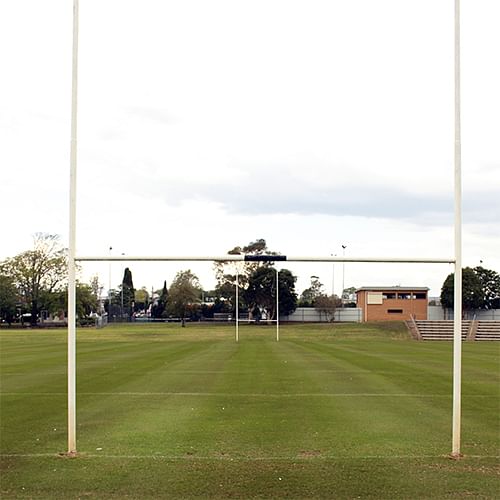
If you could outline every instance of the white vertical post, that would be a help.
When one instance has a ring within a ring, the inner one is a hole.
[[[236,267],[236,291],[235,289],[236,297],[236,333],[235,331],[236,338],[236,342],[239,342],[239,277],[238,270]]]
[[[112,264],[110,260],[109,262],[109,266],[108,270],[109,274],[109,278],[108,299],[108,321],[111,314],[111,298],[112,268]],[[109,246],[109,256],[111,257],[112,250],[112,246]]]
[[[335,285],[335,262],[333,262],[332,265],[332,297],[334,297],[335,293],[334,287]],[[333,257],[334,255],[336,258],[336,254],[329,254]]]
[[[68,453],[76,453],[76,265],[75,261],[76,251],[76,187],[77,181],[76,177],[77,157],[77,81],[78,59],[78,0],[73,1],[73,43],[72,66],[72,89],[71,122],[70,165],[70,184],[69,237],[68,266]]]
[[[460,455],[461,409],[461,367],[462,345],[462,214],[461,199],[462,195],[461,178],[461,131],[460,108],[460,0],[455,0],[455,75],[455,138],[454,161],[454,205],[455,219],[454,223],[455,257],[454,290],[454,330],[453,353],[453,405],[452,428],[452,455],[457,459]]]
[[[342,282],[341,301],[341,307],[343,310],[344,306],[344,300],[343,296],[345,287],[345,261],[343,261],[342,268],[343,269],[342,276]],[[343,253],[343,257],[345,257],[345,253],[346,245],[344,245],[342,244]]]
[[[279,272],[277,268],[276,271],[276,341],[279,341]]]

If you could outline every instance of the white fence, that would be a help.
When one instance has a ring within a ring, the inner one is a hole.
[[[500,320],[500,309],[493,309],[491,310],[482,310],[464,311],[464,319],[491,320]],[[428,319],[436,321],[439,320],[453,320],[453,309],[445,309],[440,306],[428,306]]]
[[[292,314],[284,316],[280,316],[280,321],[301,322],[328,322],[331,318],[324,313],[318,312],[314,307],[298,307]],[[362,322],[362,310],[358,308],[335,309],[334,320],[336,322]]]

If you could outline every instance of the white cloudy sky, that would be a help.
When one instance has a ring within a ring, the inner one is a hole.
[[[265,237],[271,249],[288,255],[341,255],[343,243],[349,256],[442,257],[453,256],[453,0],[264,0],[245,1],[235,0],[80,0],[79,132],[78,175],[78,254],[105,255],[111,245],[115,255],[223,254],[232,247]],[[0,37],[1,55],[0,104],[1,225],[0,260],[30,247],[34,232],[57,233],[67,243],[71,80],[72,0],[1,0],[0,5]],[[462,0],[464,264],[500,270],[500,29],[499,0]],[[438,295],[443,280],[452,269],[447,265],[383,265],[346,264],[345,286],[405,284],[431,287],[431,295]],[[211,264],[131,264],[135,286],[159,287],[182,267],[195,269],[207,289],[214,285]],[[339,294],[342,281],[342,264],[330,265],[287,264],[298,276],[300,290],[314,273]],[[85,264],[84,278],[98,272],[107,288],[109,264]],[[122,280],[123,264],[112,264],[112,286]]]

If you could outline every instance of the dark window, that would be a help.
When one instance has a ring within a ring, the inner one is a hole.
[[[428,298],[425,296],[428,294],[424,293],[415,293],[414,295],[415,299],[424,299]]]
[[[396,299],[396,293],[388,292],[389,293],[384,293],[383,296],[384,299]]]
[[[390,314],[402,314],[403,312],[403,310],[401,309],[389,309],[386,311]]]
[[[401,293],[398,293],[398,298],[404,300],[410,300],[411,298],[411,293],[407,293],[405,292]]]

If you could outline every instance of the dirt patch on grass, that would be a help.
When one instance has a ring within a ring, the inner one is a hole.
[[[304,459],[311,458],[317,458],[322,456],[322,455],[321,451],[317,450],[301,450],[298,455],[299,458],[306,458]]]

